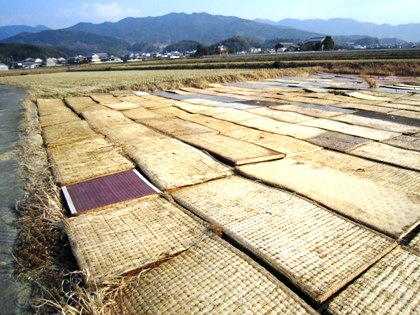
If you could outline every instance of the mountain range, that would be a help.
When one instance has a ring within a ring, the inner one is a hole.
[[[277,22],[269,20],[257,19],[255,21],[271,25],[284,26],[323,34],[327,34],[332,36],[337,35],[343,35],[347,36],[356,35],[369,36],[381,38],[398,38],[407,41],[417,42],[420,41],[420,23],[403,24],[394,26],[389,24],[384,24],[380,25],[367,22],[360,22],[353,19],[343,18],[336,18],[325,20],[317,19],[308,19],[304,20],[294,19],[284,19]]]
[[[71,54],[75,52],[82,54],[94,52],[106,52],[119,55],[131,51],[138,51],[142,48],[149,46],[162,48],[168,45],[184,40],[195,41],[205,45],[216,44],[231,37],[242,36],[261,42],[290,41],[306,40],[311,37],[323,35],[367,35],[381,37],[397,37],[410,41],[420,41],[420,23],[395,26],[387,25],[378,25],[371,23],[364,23],[349,19],[313,20],[303,20],[287,19],[276,22],[267,20],[249,20],[231,16],[212,15],[207,13],[195,13],[191,14],[179,13],[172,13],[158,17],[126,18],[116,22],[106,22],[98,24],[88,23],[79,23],[66,29],[52,30],[44,26],[38,26],[33,28],[26,26],[10,26],[0,27],[0,42],[5,43],[31,44],[52,47],[57,47]]]

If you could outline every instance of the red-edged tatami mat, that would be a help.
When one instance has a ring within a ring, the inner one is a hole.
[[[62,187],[63,193],[67,202],[71,214],[79,213],[103,207],[120,202],[141,197],[159,192],[160,191],[150,183],[136,170],[130,170],[97,178],[83,182],[67,186]]]

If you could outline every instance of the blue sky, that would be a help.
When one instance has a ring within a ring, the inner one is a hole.
[[[176,0],[136,0],[124,0],[120,1],[106,0],[89,1],[83,0],[72,0],[68,1],[54,0],[0,0],[0,25],[24,24],[33,26],[42,24],[52,28],[62,28],[74,25],[79,22],[85,22],[100,23],[106,21],[114,22],[126,17],[135,17],[158,16],[173,12],[183,12],[187,13],[200,12],[206,12],[211,14],[230,15],[248,19],[263,18],[277,21],[286,18],[294,18],[303,19],[314,18],[327,19],[337,17],[351,18],[364,22],[373,22],[379,24],[385,23],[392,24],[420,23],[420,0],[283,0]]]

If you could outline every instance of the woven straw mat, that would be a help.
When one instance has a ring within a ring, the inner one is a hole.
[[[249,112],[257,114],[263,116],[272,118],[278,120],[291,123],[298,123],[314,119],[314,118],[309,116],[289,111],[279,111],[275,110],[265,107],[259,107],[257,108],[248,110]]]
[[[82,116],[89,124],[93,129],[99,132],[104,132],[110,127],[118,125],[126,125],[132,123],[132,121],[126,117],[120,112],[108,109],[99,110],[93,111],[83,112]]]
[[[138,108],[125,111],[123,113],[126,117],[131,119],[133,120],[137,120],[142,121],[148,119],[153,119],[162,118],[162,115],[159,114],[147,109],[142,107],[138,107]]]
[[[93,94],[89,96],[95,101],[99,103],[104,105],[113,104],[120,102],[120,100],[116,97],[110,94],[106,94]]]
[[[399,133],[381,130],[374,129],[366,127],[347,124],[347,123],[324,119],[318,119],[302,123],[302,125],[325,129],[326,130],[334,131],[365,138],[381,141],[389,139],[400,135]]]
[[[39,115],[41,117],[51,115],[65,113],[63,114],[72,113],[70,109],[67,107],[65,105],[61,99],[37,99],[37,103]]]
[[[93,212],[66,220],[66,230],[75,256],[81,269],[87,273],[89,282],[102,281],[148,265],[168,256],[184,251],[206,237],[206,227],[200,224],[175,206],[164,199],[160,198],[134,200],[99,212]]]
[[[129,314],[287,314],[317,314],[313,310],[264,269],[224,241],[216,238],[208,238],[189,250],[153,269],[123,290],[120,313]]]
[[[303,139],[315,137],[325,132],[321,129],[305,126],[278,121],[267,117],[261,117],[239,123],[248,127],[255,128],[260,130],[294,137],[299,139]]]
[[[222,135],[205,133],[206,134],[195,134],[178,137],[182,140],[192,145],[205,150],[227,161],[234,165],[240,165],[278,159],[284,157],[284,154],[278,153],[252,143],[247,142]]]
[[[201,114],[223,120],[233,122],[243,122],[252,119],[256,118],[261,117],[261,116],[244,111],[231,108],[218,107],[214,107],[202,112],[201,113]]]
[[[192,134],[211,133],[215,133],[214,130],[198,124],[193,122],[182,120],[178,118],[172,117],[165,117],[157,119],[150,119],[142,121],[142,124],[160,131],[171,136],[175,136]]]
[[[67,105],[71,108],[78,114],[80,114],[86,111],[100,110],[105,108],[104,107],[103,105],[100,105],[95,102],[89,97],[67,97],[64,99]]]
[[[355,115],[343,115],[335,118],[335,120],[355,125],[363,126],[372,128],[377,129],[400,133],[410,134],[415,133],[420,131],[420,127],[412,126],[399,123],[364,117],[359,116]],[[419,124],[420,126],[420,121]]]
[[[327,131],[315,137],[304,139],[313,144],[326,148],[338,151],[345,152],[363,143],[373,141],[369,139],[363,138],[341,133],[331,131]]]
[[[368,143],[355,148],[355,149],[349,151],[349,153],[359,156],[383,162],[385,162],[399,166],[405,167],[419,171],[420,169],[420,155],[418,152],[394,147],[383,143],[371,142],[373,143]]]
[[[153,139],[145,141],[141,144],[127,149],[128,155],[134,160],[153,183],[157,187],[162,190],[170,189],[183,186],[190,185],[217,178],[224,177],[231,174],[232,170],[201,151],[176,139],[170,138],[154,140]]]
[[[394,246],[391,240],[342,218],[318,206],[292,194],[235,176],[177,190],[172,193],[175,200],[199,216],[216,225],[221,227],[224,232],[275,268],[292,281],[316,301],[324,301]]]
[[[364,100],[375,101],[387,102],[392,101],[392,100],[393,99],[384,97],[376,96],[369,94],[358,92],[349,92],[351,93],[346,93],[346,95],[356,98]]]
[[[184,117],[189,121],[191,121],[207,127],[218,131],[221,133],[226,135],[231,133],[235,131],[249,129],[249,128],[237,125],[237,124],[222,120],[215,118],[210,117],[199,114],[195,114],[188,117]]]
[[[319,150],[294,157],[294,160],[319,167],[326,167],[358,177],[368,179],[378,183],[384,186],[416,194],[420,194],[420,184],[418,172],[388,165],[349,155],[327,150]]]
[[[326,167],[320,167],[300,162],[291,158],[281,160],[250,165],[240,166],[238,170],[249,176],[262,180],[274,185],[287,188],[323,204],[342,214],[396,238],[404,235],[412,229],[414,224],[420,219],[420,195],[407,193],[392,187],[387,187],[373,181],[355,176],[350,174]]]
[[[260,131],[249,128],[241,128],[241,129],[228,133],[229,136],[235,138],[259,145],[260,146],[279,152],[286,154],[297,154],[314,150],[321,148],[317,146],[302,140],[297,139],[287,136],[285,136],[268,132]]]
[[[369,315],[384,314],[418,314],[420,307],[420,256],[411,253],[399,247],[385,257],[336,297],[332,301],[329,306],[329,312],[333,314],[365,314]]]
[[[126,102],[122,102],[118,100],[118,102],[116,103],[110,103],[105,104],[105,106],[111,109],[120,111],[124,111],[134,109],[139,107],[140,105],[134,103]]]
[[[417,232],[417,233],[412,239],[409,243],[408,246],[413,249],[417,251],[420,256],[420,232]]]
[[[175,117],[182,118],[180,119],[188,120],[188,118],[194,115],[175,106],[168,106],[166,107],[162,107],[157,109],[153,109],[154,112],[164,116]]]
[[[384,143],[397,147],[404,149],[412,150],[416,151],[420,151],[420,137],[416,136],[408,136],[402,135],[397,137],[384,141]]]
[[[103,136],[98,134],[93,131],[85,121],[79,119],[79,120],[74,121],[57,125],[48,126],[43,128],[42,132],[44,140],[48,147],[54,147],[75,142],[96,138],[103,138]]]
[[[127,159],[120,154],[121,150],[119,150],[103,139],[97,138],[72,143],[53,148],[48,148],[49,157],[52,164],[52,168],[56,183],[60,185],[67,185],[87,180],[93,178],[122,171],[128,170],[133,168],[133,164]]]

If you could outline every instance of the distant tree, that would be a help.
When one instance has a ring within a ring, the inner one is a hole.
[[[326,36],[323,42],[324,50],[334,50],[335,46],[335,43],[331,36]]]
[[[204,56],[209,54],[209,50],[208,47],[205,46],[201,44],[198,44],[196,48],[196,51],[195,56],[198,57]]]

